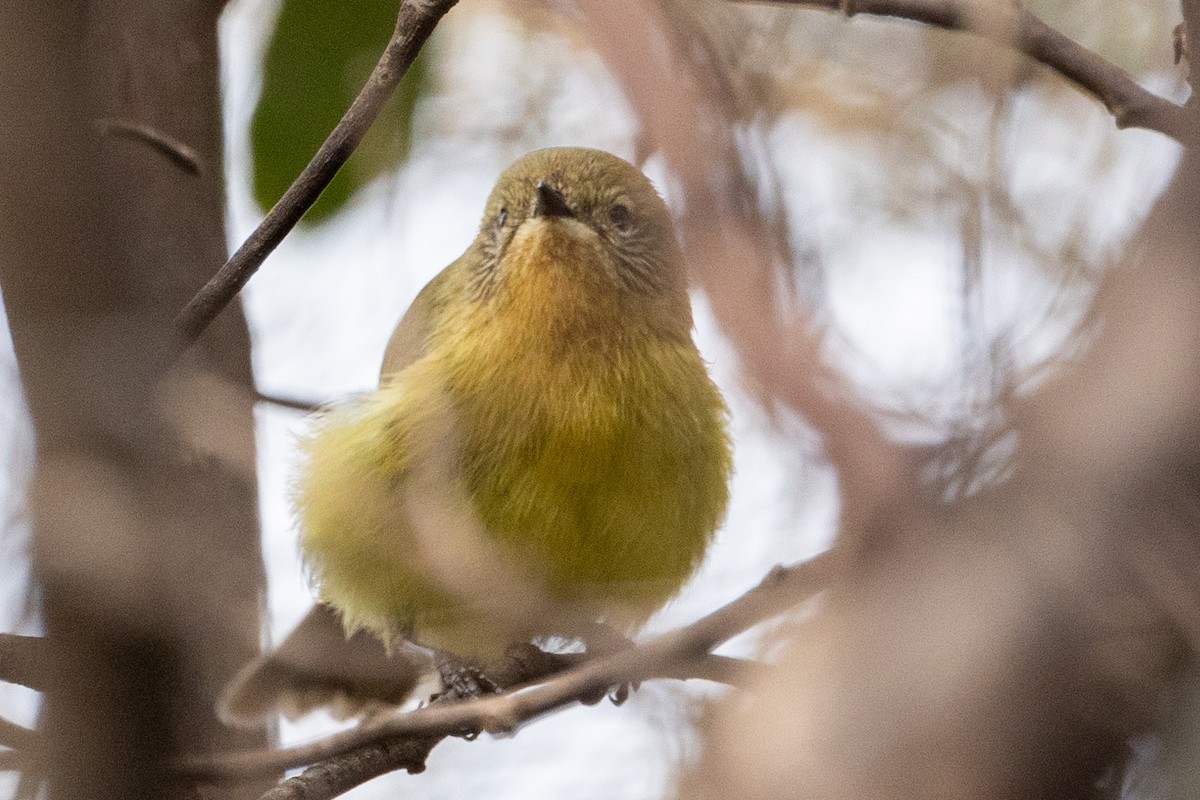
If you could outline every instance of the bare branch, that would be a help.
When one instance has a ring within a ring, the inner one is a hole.
[[[970,32],[1004,47],[1010,47],[1057,72],[1082,91],[1095,97],[1109,110],[1119,128],[1142,128],[1156,131],[1182,142],[1186,129],[1179,106],[1145,89],[1120,67],[1082,46],[1020,7],[1006,3],[990,4],[986,7],[957,0],[734,0],[740,2],[811,7],[843,12],[850,16],[858,13],[901,18],[951,30]]]
[[[404,0],[401,4],[394,33],[370,76],[348,110],[300,174],[251,235],[217,273],[192,299],[175,320],[180,349],[188,347],[242,288],[266,258],[298,222],[354,151],[408,69],[440,19],[456,4],[457,0]]]
[[[175,765],[178,776],[196,779],[244,779],[337,758],[371,746],[392,754],[384,772],[403,768],[415,773],[423,769],[425,754],[442,738],[467,731],[512,732],[523,723],[570,704],[593,700],[611,687],[657,677],[740,680],[748,669],[760,668],[741,660],[709,655],[709,651],[738,634],[812,596],[823,588],[827,558],[822,556],[803,563],[774,569],[760,584],[737,599],[689,625],[654,638],[638,646],[588,661],[541,684],[499,696],[446,704],[436,704],[414,711],[389,715],[356,728],[308,744],[266,752],[257,751],[216,756],[190,756]],[[345,786],[344,762],[332,778],[329,767],[315,773],[313,778],[343,791],[383,772],[371,772],[382,765],[377,752],[354,758],[357,782]],[[305,793],[304,797],[330,797]]]

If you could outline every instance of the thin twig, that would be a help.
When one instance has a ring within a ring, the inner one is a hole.
[[[1186,136],[1186,129],[1180,106],[1141,87],[1127,72],[1098,54],[1087,49],[1018,6],[1001,3],[984,6],[959,0],[856,0],[849,6],[842,0],[733,0],[737,2],[814,7],[848,14],[865,14],[906,19],[942,28],[973,33],[1001,46],[1012,48],[1057,72],[1081,90],[1095,97],[1109,110],[1119,128],[1142,128],[1156,131],[1180,141]]]
[[[147,124],[128,120],[112,118],[102,118],[95,121],[102,134],[120,136],[144,143],[163,155],[187,173],[195,175],[201,172],[201,158],[194,148]]]
[[[762,621],[786,610],[823,589],[827,560],[824,556],[789,567],[777,567],[754,589],[690,625],[656,637],[640,645],[592,660],[542,683],[494,697],[442,705],[434,704],[416,711],[391,714],[354,729],[291,748],[210,756],[189,756],[177,763],[177,775],[194,779],[246,779],[339,757],[365,747],[387,743],[391,750],[400,747],[398,740],[435,741],[467,730],[506,733],[543,714],[594,697],[614,686],[661,676],[681,677],[730,678],[747,667],[743,662],[709,655],[713,648]],[[424,757],[418,762],[393,762],[390,769],[420,770]],[[402,751],[407,758],[417,751],[411,747]]]
[[[255,391],[255,399],[260,402],[271,404],[279,407],[306,413],[313,413],[320,410],[323,406],[321,403],[269,394],[261,391]]]
[[[46,682],[47,654],[47,646],[45,640],[41,637],[12,634],[0,634],[0,681],[21,685],[36,690],[44,690]]]
[[[267,257],[298,222],[354,151],[408,69],[440,19],[456,4],[457,0],[402,0],[392,37],[370,76],[348,110],[303,170],[251,235],[207,284],[201,289],[175,319],[180,349],[190,345],[242,288]]]

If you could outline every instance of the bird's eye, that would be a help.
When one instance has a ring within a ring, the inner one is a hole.
[[[612,206],[609,211],[609,220],[616,229],[621,232],[627,232],[630,228],[632,224],[632,217],[629,209],[625,204],[617,203]]]
[[[506,208],[501,208],[498,217],[497,221],[498,227],[503,228],[507,221],[508,213]]]

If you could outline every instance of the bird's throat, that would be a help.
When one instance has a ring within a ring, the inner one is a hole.
[[[558,352],[576,347],[599,346],[625,337],[629,328],[638,326],[637,314],[631,315],[614,276],[616,268],[598,235],[584,223],[567,217],[527,220],[516,233],[500,264],[502,286],[492,310],[492,323],[511,341]]]

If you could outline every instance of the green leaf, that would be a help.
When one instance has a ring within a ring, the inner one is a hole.
[[[310,159],[349,106],[381,55],[395,26],[399,0],[284,0],[273,38],[266,55],[262,95],[251,126],[255,198],[264,209],[274,204]],[[411,143],[413,108],[427,81],[426,57],[419,56],[359,147],[304,217],[309,222],[320,222],[341,208],[353,193],[380,174],[394,168],[407,157]]]

